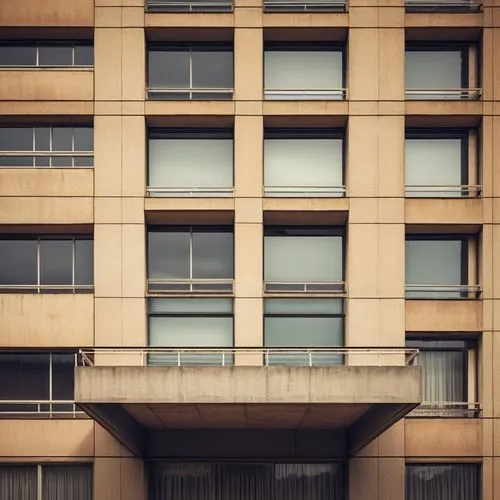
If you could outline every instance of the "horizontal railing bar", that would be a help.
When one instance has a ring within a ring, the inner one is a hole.
[[[13,289],[17,289],[21,290],[26,289],[34,289],[41,290],[45,289],[58,290],[93,290],[95,285],[12,285],[0,284],[0,290]]]
[[[0,71],[30,70],[37,71],[43,70],[56,71],[94,71],[94,65],[30,65],[0,65]]]
[[[445,289],[464,290],[480,290],[480,285],[455,285],[435,284],[406,284],[405,287],[406,289],[415,288],[441,288]]]
[[[179,5],[180,6],[199,6],[197,5],[206,6],[232,6],[233,4],[232,0],[207,1],[203,0],[190,0],[182,1],[174,0],[176,1],[168,0],[147,0],[146,4],[148,7],[165,6]]]
[[[233,284],[235,280],[231,279],[210,279],[195,279],[191,280],[177,279],[148,279],[148,283],[163,284],[168,284],[172,283],[179,284],[191,284],[204,283],[211,284],[209,283],[226,284]]]
[[[292,5],[303,6],[316,6],[314,5],[325,6],[331,5],[338,6],[343,6],[347,5],[347,0],[315,0],[311,1],[307,0],[264,0],[264,6],[271,6],[275,5],[282,6]]]
[[[309,191],[313,192],[315,191],[322,192],[346,192],[346,186],[333,186],[329,187],[325,186],[309,186],[305,187],[299,186],[264,186],[265,191],[272,191],[274,190],[296,192],[294,191],[305,192]]]
[[[483,185],[406,185],[404,189],[420,189],[418,190],[425,189],[454,189],[461,190],[459,189],[476,190],[481,190]]]
[[[470,0],[409,0],[405,0],[405,5],[417,5],[434,6],[438,7],[443,6],[478,6],[478,7],[482,5],[482,1]],[[274,1],[280,1],[276,0]]]
[[[161,93],[165,92],[176,93],[201,93],[205,92],[210,93],[226,93],[233,92],[235,88],[166,88],[156,87],[152,88],[148,87],[146,92],[155,93]]]
[[[181,192],[194,191],[192,192],[201,191],[205,191],[209,192],[213,191],[218,192],[233,192],[235,188],[231,187],[152,187],[148,186],[146,191],[155,192]]]
[[[0,151],[0,157],[8,156],[11,157],[72,157],[76,156],[87,157],[93,157],[95,152],[87,151],[72,151],[68,152],[52,151],[53,152],[47,151]]]

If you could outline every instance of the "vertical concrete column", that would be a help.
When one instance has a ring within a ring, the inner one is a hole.
[[[236,8],[238,22],[242,24],[248,20],[253,27],[236,27],[234,34],[234,69],[235,99],[238,105],[250,102],[258,102],[262,100],[263,92],[263,35],[261,15],[253,11],[258,9],[250,9]],[[249,13],[245,13],[248,9]]]

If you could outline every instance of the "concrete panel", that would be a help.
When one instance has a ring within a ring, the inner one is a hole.
[[[27,294],[1,294],[0,299],[0,342],[2,346],[17,347],[80,347],[93,345],[94,333],[93,317],[94,313],[93,294],[41,294],[37,295]]]
[[[263,76],[263,33],[262,29],[252,28],[253,29],[241,28],[236,28],[234,36],[234,74],[235,96],[235,100],[262,100]]]
[[[235,347],[260,347],[264,345],[263,323],[262,319],[263,315],[263,301],[261,297],[248,298],[246,297],[237,297],[234,301],[234,343]],[[235,362],[240,365],[262,365],[262,354],[239,354]]]
[[[96,224],[94,230],[94,264],[95,286],[95,297],[121,297],[122,293],[122,282],[123,262],[122,247],[123,243],[122,238],[122,225],[118,224]]]
[[[261,224],[247,223],[236,223],[234,227],[235,255],[235,293],[237,297],[261,297],[263,292],[263,228]]]
[[[47,115],[56,120],[62,116],[74,116],[80,118],[84,117],[85,119],[94,113],[94,105],[93,101],[55,101],[0,101],[0,114],[5,116],[16,117],[21,116],[38,117]]]
[[[405,424],[405,453],[407,457],[424,457],[428,459],[443,457],[482,457],[482,421],[478,419],[406,419]]]
[[[405,222],[408,224],[448,224],[452,225],[465,224],[481,224],[484,218],[483,209],[484,200],[480,198],[448,199],[405,199]]]
[[[0,442],[0,461],[12,461],[13,456],[17,460],[21,459],[34,460],[38,458],[42,460],[65,459],[91,459],[94,455],[94,422],[88,419],[78,420],[66,420],[0,420],[0,434],[2,438]]]
[[[94,97],[94,74],[92,70],[18,70],[0,71],[0,93],[2,100],[21,101],[49,101],[53,100],[66,101],[91,101]]]
[[[349,35],[348,54],[349,65],[348,66],[348,91],[349,99],[357,101],[376,101],[379,97],[379,43],[378,28],[373,29],[359,29],[351,30]],[[360,13],[360,9],[355,9],[355,12]],[[361,12],[369,10],[370,9],[362,9]]]
[[[474,332],[482,330],[482,305],[481,301],[471,300],[406,300],[406,331],[423,332],[453,331]]]
[[[145,193],[146,179],[147,175],[146,156],[146,128],[145,121],[143,116],[122,116],[122,155],[121,190],[123,196],[134,196],[143,197]]]
[[[144,29],[122,29],[122,100],[136,100],[143,101],[145,98],[145,74],[146,62],[145,64],[146,53]],[[123,9],[123,17],[129,11],[133,9]],[[139,14],[144,16],[144,12],[139,10]]]
[[[349,500],[379,500],[378,489],[379,484],[378,465],[378,460],[373,458],[352,458],[349,462]]]
[[[263,121],[261,116],[235,116],[234,135],[235,163],[234,168],[235,196],[246,196],[261,197],[263,184]]]
[[[96,28],[94,33],[95,55],[95,100],[121,100],[122,92],[122,79],[116,76],[122,74],[122,31],[118,28]]]
[[[147,262],[145,245],[146,235],[144,224],[124,224],[122,228],[122,297],[133,297],[140,298],[144,297],[146,282],[146,266]]]

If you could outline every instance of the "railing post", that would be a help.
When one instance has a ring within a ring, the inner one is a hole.
[[[267,350],[269,349],[265,350],[265,366],[269,366],[269,350]]]
[[[225,351],[222,351],[222,365],[224,368],[225,364]]]
[[[309,358],[309,366],[312,367],[312,353],[310,350],[308,354]]]
[[[177,351],[177,363],[180,368],[181,365],[181,352],[179,351]]]

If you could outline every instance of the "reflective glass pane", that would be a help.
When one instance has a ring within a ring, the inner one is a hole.
[[[75,285],[93,285],[93,240],[89,239],[75,239]]]
[[[233,55],[231,51],[193,51],[192,58],[192,84],[193,88],[233,88]]]
[[[59,151],[64,152],[73,150],[73,129],[70,127],[53,127],[52,151]]]
[[[74,151],[86,151],[90,152],[93,151],[93,138],[94,132],[92,127],[73,127],[74,139]]]
[[[94,63],[93,46],[89,45],[76,45],[74,49],[74,66],[92,66]]]
[[[39,48],[39,62],[38,62],[40,66],[72,66],[73,62],[73,49],[72,45],[61,45],[45,46],[41,45]]]
[[[36,285],[38,281],[37,276],[37,244],[36,240],[0,240],[0,284],[5,285]]]
[[[40,285],[71,285],[73,282],[73,240],[40,240]]]
[[[265,314],[305,314],[303,315],[316,314],[341,315],[343,312],[343,303],[342,299],[320,299],[316,298],[310,299],[281,299],[275,298],[277,299],[266,299],[264,302],[264,310]]]
[[[149,87],[167,88],[190,88],[190,64],[189,59],[190,55],[188,50],[170,51],[163,51],[155,50],[148,53],[148,83]]]
[[[50,134],[51,130],[50,127],[36,127],[35,130],[35,150],[39,152],[46,152],[50,151],[50,140],[51,142]]]
[[[233,234],[228,232],[193,232],[193,244],[192,267],[193,279],[231,279],[233,276]]]
[[[0,66],[36,66],[36,49],[34,46],[9,44],[10,45],[0,45]]]
[[[0,156],[0,167],[33,167],[33,156]]]
[[[342,238],[331,236],[265,236],[264,241],[265,262],[264,271],[264,281],[290,281],[294,282],[333,281],[343,281],[343,259]]]
[[[8,128],[2,127],[0,130],[0,151],[33,151],[33,128],[29,127],[16,127]]]
[[[432,51],[406,51],[405,56],[405,85],[407,89],[458,89],[462,88],[462,51]]]
[[[294,50],[286,51],[276,50],[267,50],[264,57],[265,88],[269,90],[294,90],[298,89],[311,90],[324,90],[339,89],[343,87],[342,53],[338,51],[304,51]]]
[[[71,156],[52,156],[51,159],[51,165],[54,167],[72,167],[73,163],[73,157]]]
[[[77,167],[92,167],[94,164],[94,160],[93,156],[89,157],[85,157],[75,156],[74,159],[74,166]]]
[[[52,399],[57,400],[65,400],[70,401],[74,400],[74,378],[75,356],[74,354],[52,354]]]
[[[189,232],[149,232],[148,237],[148,279],[190,279],[190,236]]]
[[[153,187],[200,187],[204,188],[213,187],[233,187],[233,141],[229,139],[150,139],[149,144],[149,185]]]
[[[50,165],[50,157],[46,156],[37,156],[39,157],[35,157],[35,166],[38,167],[49,167]]]
[[[184,313],[190,314],[195,313],[199,314],[203,313],[218,314],[233,314],[232,299],[210,298],[153,298],[148,301],[150,314],[171,313],[175,314]]]

